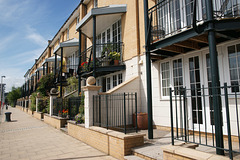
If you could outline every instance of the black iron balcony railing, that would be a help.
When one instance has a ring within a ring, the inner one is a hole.
[[[181,0],[163,0],[148,10],[150,19],[152,19],[151,26],[152,26],[151,33],[151,39],[152,43],[162,39],[166,37],[171,36],[192,27],[194,3],[194,0],[185,1]],[[240,2],[235,0],[213,0],[214,18],[218,20],[226,18],[236,17],[240,16]],[[196,0],[196,19],[197,23],[205,22],[207,18],[206,15],[206,7],[205,0]]]
[[[63,65],[62,68],[62,83],[63,81],[65,82],[67,78],[69,78],[77,75],[77,73],[78,65]],[[61,83],[60,82],[61,66],[57,68],[56,71],[56,79],[57,77],[56,81],[57,83]]]
[[[77,75],[76,74],[78,68],[78,65],[63,65],[62,68],[62,73],[73,75]],[[56,71],[57,69],[57,73],[59,73],[61,70],[61,66],[60,66],[58,67],[57,67]]]
[[[106,66],[117,65],[122,64],[123,46],[123,42],[117,42],[115,43],[109,43],[97,44],[96,47],[96,67],[102,67]],[[93,46],[91,46],[81,53],[81,61],[79,65],[80,72],[89,72],[93,70]]]

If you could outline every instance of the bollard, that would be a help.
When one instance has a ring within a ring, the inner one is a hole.
[[[5,115],[5,120],[6,122],[10,122],[11,120],[11,114],[13,113],[9,112],[6,112]]]

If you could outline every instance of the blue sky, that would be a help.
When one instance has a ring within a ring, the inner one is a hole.
[[[54,36],[72,12],[77,6],[81,0],[0,0],[0,76],[5,75],[6,77],[3,81],[6,85],[6,91],[9,91],[13,85],[17,87],[21,86],[24,82],[24,75],[28,69],[32,67],[36,58],[38,58],[47,46],[47,41],[53,38]]]

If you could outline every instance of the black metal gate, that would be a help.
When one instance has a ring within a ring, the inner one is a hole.
[[[137,103],[137,93],[123,93],[121,94],[101,95],[94,95],[93,98],[93,125],[107,128],[108,129],[113,129],[117,130],[122,131],[126,134],[128,130],[136,130],[137,133]],[[136,119],[135,124],[133,124],[134,118]]]

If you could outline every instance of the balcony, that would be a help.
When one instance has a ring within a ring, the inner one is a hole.
[[[181,53],[185,53],[192,50],[198,50],[204,47],[208,46],[207,35],[205,32],[207,29],[207,21],[205,0],[196,0],[196,14],[194,14],[194,0],[186,1],[169,0],[165,0],[160,2],[148,10],[148,13],[151,20],[151,50],[159,50],[156,52],[162,54],[161,51],[167,52],[168,55],[173,55]],[[216,30],[216,35],[217,43],[223,42],[230,39],[235,39],[240,37],[240,31],[238,26],[240,25],[240,2],[233,0],[220,0],[216,1],[213,1],[214,19],[215,26]],[[197,27],[193,29],[193,20],[194,16],[197,20],[194,23]],[[196,29],[199,29],[197,34]]]
[[[117,42],[119,43],[112,43],[96,44],[96,77],[105,75],[111,73],[123,70],[125,70],[125,63],[124,65],[122,60],[123,50],[123,46],[124,46],[122,42]],[[81,55],[80,59],[81,59],[78,70],[78,74],[82,77],[87,77],[93,74],[93,46],[92,46],[87,49],[81,53]]]
[[[56,74],[57,72],[56,77],[57,77],[56,82],[57,85],[60,85],[60,82],[62,82],[64,87],[65,86],[67,85],[67,78],[69,78],[77,75],[77,73],[78,65],[63,65],[62,68],[62,76],[61,78],[63,79],[60,79],[61,67],[58,67],[56,71],[57,71]]]

